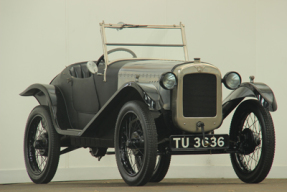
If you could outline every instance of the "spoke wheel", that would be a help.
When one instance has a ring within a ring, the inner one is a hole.
[[[28,118],[26,126],[24,142],[24,149],[25,163],[28,174],[32,181],[37,184],[50,182],[54,176],[58,166],[60,151],[60,147],[58,135],[55,130],[52,124],[51,118],[47,108],[43,106],[38,106],[33,109]]]
[[[238,177],[243,181],[247,183],[256,183],[260,182],[265,179],[269,172],[271,168],[273,162],[275,147],[275,135],[274,131],[273,122],[270,113],[264,108],[260,104],[257,100],[247,100],[242,103],[237,109],[233,117],[230,130],[230,138],[232,145],[232,147],[237,148],[239,152],[231,154],[231,161],[234,169]]]
[[[115,145],[116,159],[119,171],[122,177],[128,185],[133,185],[137,186],[146,184],[150,179],[154,169],[155,165],[157,149],[157,136],[154,121],[152,117],[145,104],[141,102],[137,101],[132,101],[125,104],[122,108],[119,114],[116,125],[115,136]]]
[[[171,159],[171,155],[170,153],[166,154],[165,151],[165,146],[163,145],[159,145],[158,148],[158,152],[157,156],[155,170],[154,168],[153,174],[150,180],[150,182],[159,182],[164,179],[169,169]]]

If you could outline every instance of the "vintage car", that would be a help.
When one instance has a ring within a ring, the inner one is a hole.
[[[34,96],[40,104],[31,111],[27,121],[24,140],[24,151],[26,168],[29,176],[34,183],[49,183],[56,172],[60,155],[81,148],[89,148],[91,155],[99,159],[108,154],[115,154],[118,169],[124,181],[129,185],[139,186],[144,185],[148,182],[160,182],[165,176],[169,168],[171,155],[194,154],[230,154],[232,165],[238,177],[246,183],[258,183],[265,179],[271,168],[273,161],[275,146],[275,136],[272,118],[269,112],[277,110],[277,104],[273,92],[266,84],[254,82],[254,77],[250,76],[250,82],[242,83],[240,74],[233,71],[229,72],[222,77],[220,70],[212,64],[203,62],[199,58],[189,61],[187,51],[184,25],[157,25],[107,24],[103,22],[100,25],[103,47],[103,53],[97,61],[80,62],[68,66],[61,72],[48,84],[33,84],[19,95],[24,96]],[[219,128],[224,120],[236,107],[228,134],[215,134],[215,130]],[[222,101],[222,90],[223,86],[233,91]],[[110,59],[114,55],[124,58],[116,59]],[[179,54],[182,59],[176,59]]]

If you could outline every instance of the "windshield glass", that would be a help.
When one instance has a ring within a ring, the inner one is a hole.
[[[187,55],[187,51],[185,52],[186,49],[183,25],[167,25],[157,26],[139,25],[117,24],[102,24],[102,33],[104,53],[117,48],[125,48],[121,50],[117,49],[118,51],[108,54],[108,59],[107,64],[115,60],[122,59],[127,59],[135,57],[139,58],[154,59],[183,60],[188,60]],[[133,53],[129,52],[130,49]]]

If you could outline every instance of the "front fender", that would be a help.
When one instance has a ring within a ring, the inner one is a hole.
[[[160,93],[159,94],[158,90],[153,84],[147,83],[137,83],[137,84],[141,90],[141,91],[138,88],[138,91],[143,92],[141,94],[143,99],[152,111],[153,110],[161,110],[163,106],[163,102]]]
[[[140,83],[132,82],[128,82],[121,87],[105,104],[99,111],[85,127],[81,133],[79,133],[79,136],[85,136],[89,137],[103,135],[109,133],[113,133],[113,131],[118,114],[118,113],[122,106],[125,103],[131,100],[135,100],[139,99],[146,103],[150,110],[155,111],[162,109],[161,101],[160,97],[155,86],[151,84]],[[106,133],[102,133],[103,130]]]
[[[245,82],[240,85],[240,87],[235,90],[228,95],[224,100],[222,106],[223,104],[223,117],[225,118],[242,100],[247,97],[253,97],[258,99],[262,106],[270,111],[276,111],[277,109],[277,104],[274,93],[273,92],[270,87],[263,83],[253,83]]]

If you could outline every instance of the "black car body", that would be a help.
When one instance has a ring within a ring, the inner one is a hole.
[[[275,137],[272,119],[268,111],[276,111],[277,105],[273,92],[266,84],[254,82],[254,77],[250,77],[250,82],[241,83],[241,76],[236,72],[229,72],[223,78],[218,68],[197,58],[192,61],[188,61],[187,51],[183,25],[159,26],[119,24],[110,24],[100,23],[101,28],[104,54],[96,61],[82,62],[73,64],[67,67],[61,72],[48,84],[33,84],[20,94],[24,96],[34,96],[38,101],[40,105],[32,111],[27,121],[24,146],[26,166],[30,178],[36,183],[48,183],[53,177],[58,166],[59,155],[83,147],[89,147],[92,155],[100,159],[111,152],[107,152],[107,148],[115,148],[115,154],[120,173],[127,184],[132,185],[143,185],[149,182],[158,182],[162,180],[168,171],[171,155],[180,154],[207,154],[230,153],[234,169],[240,179],[246,182],[253,183],[261,182],[267,175],[272,165],[275,145]],[[157,44],[107,43],[105,33],[106,28],[122,30],[143,28],[170,29],[180,29],[182,36],[182,44]],[[138,58],[131,49],[123,48],[128,46],[161,47],[181,47],[184,51],[185,60],[180,60],[145,58]],[[229,134],[214,134],[214,130],[220,128],[223,120],[236,108]],[[127,52],[134,57],[111,61],[108,60],[108,55],[115,52]],[[222,90],[223,84],[232,91],[222,102]],[[108,50],[107,46],[120,46],[117,48]],[[67,147],[61,151],[60,147]],[[43,160],[38,160],[40,155]]]

